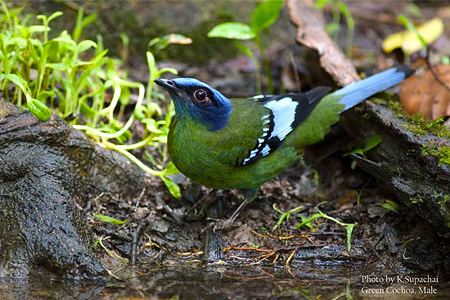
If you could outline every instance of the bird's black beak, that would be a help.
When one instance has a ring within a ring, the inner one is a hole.
[[[171,80],[167,79],[157,79],[153,81],[158,85],[164,88],[169,92],[179,92],[179,90],[176,86],[175,82]]]

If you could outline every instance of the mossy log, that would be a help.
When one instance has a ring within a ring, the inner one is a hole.
[[[450,146],[450,139],[446,137],[440,137],[425,131],[408,122],[408,117],[402,116],[400,112],[396,112],[383,105],[369,102],[345,114],[343,124],[356,143],[362,144],[375,134],[381,137],[382,141],[378,146],[362,156],[358,155],[352,155],[357,162],[358,166],[375,177],[392,191],[400,201],[416,213],[418,218],[422,218],[431,224],[438,234],[450,237],[450,164],[445,160],[445,156],[438,156],[440,149],[445,152]],[[434,152],[426,151],[431,148]]]
[[[88,235],[82,221],[82,210],[76,207],[85,207],[86,201],[104,192],[117,194],[125,199],[141,192],[146,183],[146,176],[136,167],[120,155],[97,146],[86,138],[84,134],[70,128],[65,122],[54,116],[48,122],[41,122],[29,113],[0,100],[0,262],[0,278],[26,278],[31,272],[46,269],[61,275],[73,278],[104,276],[104,269],[90,249]]]

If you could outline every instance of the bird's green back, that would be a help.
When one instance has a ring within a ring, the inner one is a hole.
[[[321,141],[330,130],[331,126],[339,121],[340,113],[345,106],[339,102],[340,97],[333,94],[329,94],[321,100],[310,114],[287,138],[285,142],[285,146],[291,146],[295,147],[297,151],[302,152],[305,147],[312,145]]]

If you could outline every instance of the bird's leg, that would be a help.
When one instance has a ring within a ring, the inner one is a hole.
[[[201,185],[197,184],[198,183],[191,182],[191,183],[186,196],[188,202],[192,204],[196,204],[200,199]]]
[[[204,248],[205,259],[209,262],[215,262],[220,261],[223,257],[223,252],[224,244],[222,236],[222,232],[231,229],[235,220],[236,220],[240,213],[247,205],[255,200],[257,195],[257,190],[245,190],[245,199],[234,212],[229,219],[225,220],[217,220],[221,215],[222,210],[220,201],[221,196],[221,192],[217,190],[216,195],[215,204],[211,207],[209,209],[207,214],[210,219],[216,219],[215,223],[210,223],[215,225],[212,226],[208,226],[203,230],[206,231],[205,250]]]
[[[203,215],[207,209],[208,205],[207,200],[210,192],[205,192],[207,193],[200,198],[201,192],[201,185],[192,182],[189,189],[186,194],[187,201],[192,204],[191,208],[186,212],[184,216],[184,220],[198,220],[199,216]]]
[[[208,220],[217,220],[222,218],[223,214],[223,205],[221,200],[223,200],[223,190],[215,190],[215,196],[213,201],[209,203],[206,214]]]
[[[245,199],[233,213],[230,218],[224,221],[216,223],[214,227],[214,230],[225,230],[230,228],[239,215],[240,213],[243,209],[245,207],[256,199],[258,190],[256,189],[252,189],[254,190],[246,190],[245,193]]]
[[[208,263],[214,263],[221,260],[223,257],[224,242],[223,241],[222,235],[220,232],[216,232],[214,223],[222,216],[222,203],[221,205],[222,191],[218,189],[215,193],[215,197],[214,202],[207,209],[206,214],[207,220],[214,220],[206,227],[201,231],[206,231],[205,235],[204,252],[204,257]]]
[[[234,222],[239,215],[240,213],[243,209],[245,207],[256,199],[258,190],[254,189],[255,190],[245,190],[245,198],[244,200],[234,212],[231,216],[227,221],[227,223],[231,224],[234,223]]]

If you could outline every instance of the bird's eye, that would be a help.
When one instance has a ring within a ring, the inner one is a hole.
[[[207,95],[206,91],[202,89],[199,89],[195,91],[194,94],[195,99],[199,102],[203,102],[207,99]]]

